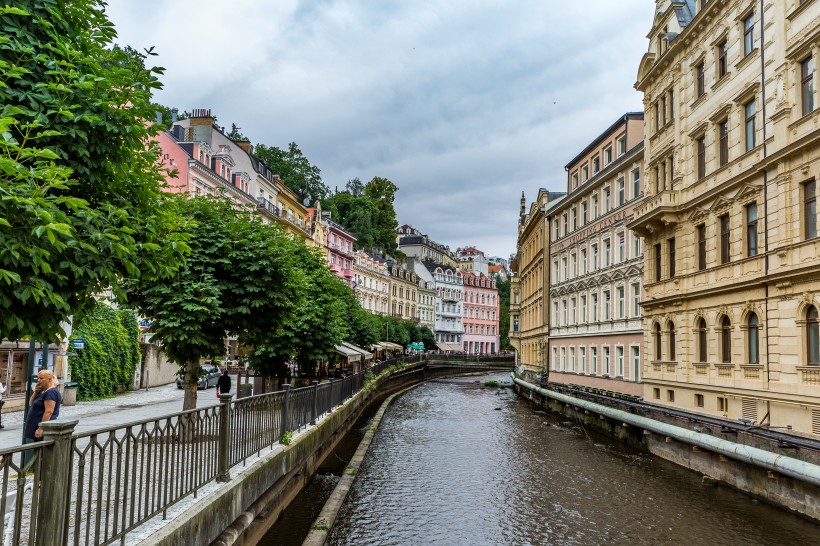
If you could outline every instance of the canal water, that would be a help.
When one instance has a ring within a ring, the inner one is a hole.
[[[493,389],[483,385],[488,379],[511,384],[508,374],[479,377],[466,377],[428,382],[398,397],[386,415],[332,530],[329,545],[440,545],[553,544],[598,545],[602,544],[769,545],[820,544],[820,526],[729,489],[703,485],[697,474],[584,429],[581,423],[545,413],[516,396],[511,389]],[[319,509],[337,479],[326,475],[315,478],[304,494]],[[280,528],[266,544],[289,544]],[[288,509],[309,510],[295,505]]]

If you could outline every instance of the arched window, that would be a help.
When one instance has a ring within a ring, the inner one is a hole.
[[[655,360],[659,361],[662,360],[661,341],[661,327],[659,323],[655,323],[654,327],[655,353]]]
[[[759,319],[755,313],[751,313],[747,319],[748,333],[748,362],[751,364],[758,364],[760,359],[759,358]]]
[[[728,316],[724,315],[721,321],[721,360],[725,363],[731,363],[731,322]]]
[[[820,365],[820,322],[818,319],[818,309],[813,305],[808,308],[806,315],[807,343],[807,356],[808,364],[813,365]]]
[[[708,357],[707,352],[707,330],[706,321],[702,318],[700,318],[697,323],[697,329],[696,327],[698,342],[698,362],[707,362]]]
[[[675,327],[673,322],[669,322],[668,327],[668,341],[669,345],[668,347],[669,361],[674,361],[676,357],[675,348]]]

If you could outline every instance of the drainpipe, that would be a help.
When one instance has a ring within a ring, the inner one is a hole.
[[[820,487],[820,466],[793,458],[697,432],[644,417],[620,410],[539,387],[513,376],[513,381],[523,387],[547,397],[603,416],[607,418],[680,441],[684,443],[697,446],[711,452],[721,454],[736,460],[779,473]]]
[[[764,250],[764,323],[766,350],[766,388],[770,388],[770,365],[769,361],[770,353],[768,310],[769,312],[769,284],[768,280],[769,268],[768,214],[768,181],[767,170],[764,166],[763,173],[763,216]],[[760,62],[761,70],[760,74],[761,88],[763,147],[763,160],[767,157],[766,105],[765,76],[765,49],[764,0],[760,0]],[[770,402],[767,402],[767,409],[770,410]]]

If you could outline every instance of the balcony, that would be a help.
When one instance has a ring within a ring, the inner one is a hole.
[[[652,233],[674,226],[678,223],[678,212],[681,197],[679,190],[665,190],[657,194],[647,196],[635,207],[633,220],[627,224],[628,228],[634,231],[639,237],[646,237]]]
[[[277,205],[266,198],[259,198],[257,201],[257,208],[270,218],[282,224],[286,224],[295,228],[304,236],[308,238],[312,235],[312,229],[299,219],[278,209]]]

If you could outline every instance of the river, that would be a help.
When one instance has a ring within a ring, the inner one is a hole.
[[[730,489],[703,485],[697,474],[584,429],[581,424],[541,411],[507,389],[493,389],[483,385],[489,379],[510,384],[508,374],[430,381],[398,397],[386,415],[328,540],[331,545],[432,544],[440,545],[551,544],[597,545],[602,544],[655,545],[820,544],[820,526]],[[298,544],[292,528],[306,526],[295,515],[319,510],[337,478],[327,473],[316,478],[261,544]]]

